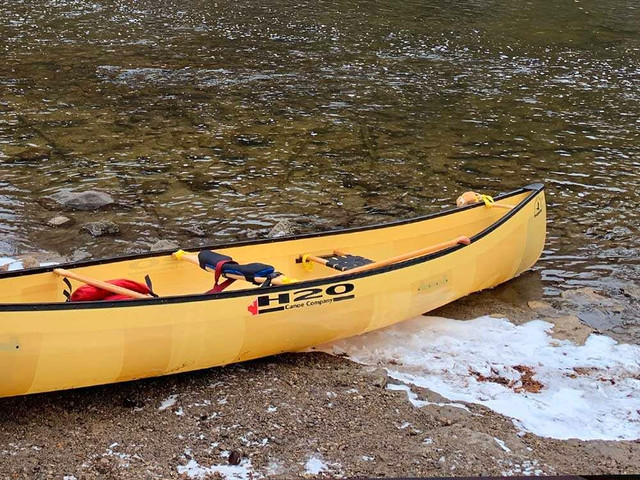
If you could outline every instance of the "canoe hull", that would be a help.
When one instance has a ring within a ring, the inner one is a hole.
[[[543,192],[541,188],[506,221],[480,236],[467,246],[455,248],[445,254],[432,255],[427,261],[415,260],[374,274],[334,277],[328,280],[295,284],[270,290],[241,291],[226,297],[205,296],[189,301],[171,301],[148,304],[136,302],[121,302],[108,308],[80,308],[76,309],[34,308],[0,312],[0,397],[119,382],[213,367],[306,348],[326,342],[356,335],[415,317],[473,292],[496,286],[532,267],[541,254],[545,239],[546,210]]]

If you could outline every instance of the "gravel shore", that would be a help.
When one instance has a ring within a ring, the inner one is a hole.
[[[0,478],[150,478],[279,478],[332,476],[359,477],[551,474],[636,474],[640,463],[640,441],[561,441],[519,432],[510,419],[472,403],[461,409],[433,392],[413,387],[421,399],[434,402],[419,409],[408,401],[406,392],[389,389],[390,380],[383,369],[355,364],[345,359],[317,353],[283,355],[237,365],[160,378],[64,392],[0,399]],[[523,302],[517,293],[518,282],[497,290],[478,294],[434,312],[438,315],[467,318],[493,312],[523,322],[536,316],[557,322],[556,334],[580,343],[593,330],[541,301]]]

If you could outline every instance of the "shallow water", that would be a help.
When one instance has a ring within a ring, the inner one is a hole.
[[[0,1],[0,254],[49,250],[73,258],[146,250],[161,237],[189,245],[220,242],[262,235],[279,219],[290,219],[307,231],[382,222],[432,212],[453,204],[458,193],[470,189],[495,193],[540,180],[548,185],[549,235],[546,252],[536,268],[543,297],[553,300],[566,288],[590,286],[614,298],[621,308],[583,315],[594,326],[640,335],[638,294],[640,144],[640,4],[628,1],[406,1],[257,2],[152,1],[48,1]],[[53,230],[43,225],[55,214],[42,198],[66,188],[107,190],[119,203],[108,211],[72,214],[78,225],[90,219],[112,219],[122,226],[120,236],[94,238],[74,228]]]

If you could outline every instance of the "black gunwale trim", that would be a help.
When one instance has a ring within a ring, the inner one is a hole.
[[[250,297],[259,294],[259,289],[245,289],[219,293],[214,295],[204,293],[188,295],[120,301],[25,303],[0,304],[0,312],[15,311],[41,311],[108,308],[125,308],[206,301],[212,301],[245,296]],[[233,243],[201,246],[197,249],[218,249],[259,244],[264,244],[333,235],[353,233],[416,223],[470,209],[485,207],[481,202],[472,205],[452,208],[418,217],[381,224],[275,238],[252,240]],[[380,274],[426,262],[454,252],[467,245],[457,245],[443,250],[376,269],[353,274],[344,273],[343,275],[298,282],[286,285],[270,287],[268,291],[273,293],[334,283],[338,283]],[[139,254],[55,265],[11,272],[0,275],[0,280],[23,275],[46,273],[56,268],[74,268],[141,259],[171,254],[174,250],[165,250]],[[485,229],[470,237],[471,244],[491,233],[510,219],[534,198],[545,189],[543,183],[535,183],[516,190],[495,196],[495,200],[506,199],[530,191],[531,193],[505,215]]]

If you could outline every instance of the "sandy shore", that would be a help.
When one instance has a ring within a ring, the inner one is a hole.
[[[228,478],[288,478],[302,476],[407,476],[637,473],[640,462],[640,441],[560,441],[519,432],[511,420],[478,405],[466,404],[467,410],[450,406],[433,404],[418,408],[409,403],[406,392],[388,389],[389,379],[383,369],[355,364],[348,360],[319,353],[285,355],[223,368],[123,384],[0,400],[0,478],[203,478],[221,476]],[[554,335],[582,343],[592,330],[575,317],[538,300],[523,301],[530,293],[521,293],[518,281],[496,290],[474,295],[433,313],[453,318],[469,318],[488,313],[509,317],[515,323],[541,317],[555,323]],[[431,391],[414,388],[420,398],[437,403],[449,403]]]

